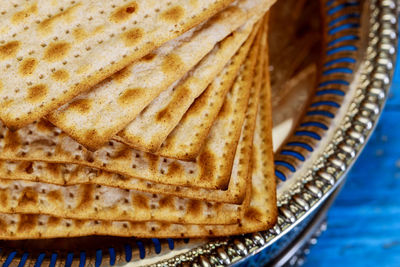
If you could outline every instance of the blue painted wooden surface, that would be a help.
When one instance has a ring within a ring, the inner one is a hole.
[[[312,248],[305,265],[306,267],[317,266],[350,266],[354,267],[363,266],[400,266],[400,64],[397,64],[394,81],[388,101],[380,121],[372,137],[348,176],[347,182],[328,214],[328,229],[320,238],[317,244]]]

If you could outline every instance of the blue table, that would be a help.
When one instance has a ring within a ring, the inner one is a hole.
[[[354,267],[361,266],[365,267],[372,266],[400,266],[400,64],[397,65],[395,76],[389,99],[379,123],[372,137],[348,176],[347,182],[328,214],[328,229],[320,238],[315,246],[311,248],[311,253],[307,258],[306,267],[325,266],[350,266]]]

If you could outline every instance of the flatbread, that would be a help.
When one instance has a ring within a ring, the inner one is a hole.
[[[254,129],[254,121],[250,118],[255,118],[255,107],[253,104],[247,111],[248,117],[243,124],[242,135],[236,152],[234,165],[227,190],[212,190],[196,188],[170,186],[146,182],[138,179],[128,178],[112,173],[102,172],[82,165],[39,162],[19,161],[12,162],[8,161],[0,161],[0,177],[7,179],[21,179],[31,181],[39,181],[47,183],[52,183],[60,185],[67,184],[73,184],[90,183],[106,185],[116,187],[135,189],[157,193],[162,193],[209,201],[235,203],[242,203],[245,193],[248,168],[248,163],[252,139],[245,136],[252,136]],[[262,70],[261,65],[256,68],[255,78],[261,81],[260,75]],[[249,103],[251,104],[258,100],[257,93],[252,93]],[[251,91],[259,90],[260,83],[258,81]]]
[[[208,137],[212,126],[214,131],[221,131],[221,128],[216,126],[221,122],[220,118],[223,117],[219,113],[224,103],[227,103],[226,98],[233,97],[228,93],[235,79],[235,75],[240,68],[240,64],[232,64],[227,68],[214,80],[203,94],[196,99],[177,126],[170,134],[162,144],[160,149],[155,153],[164,157],[188,161],[195,161],[201,150],[208,148],[207,144],[203,145]],[[240,132],[240,125],[244,118],[244,114],[242,111],[239,115],[232,119],[232,127],[226,125],[222,128],[228,130],[226,137],[236,139]],[[241,94],[240,98],[243,98],[242,105],[246,105],[245,103],[249,96],[249,90],[248,93]],[[229,106],[225,104],[224,108],[221,112],[229,112]],[[242,110],[243,106],[233,108],[238,110]],[[226,155],[233,155],[234,153],[227,152]],[[224,123],[230,123],[229,121],[223,120]],[[240,86],[237,82],[234,86]],[[235,101],[227,101],[231,103]]]
[[[225,107],[232,107],[219,114],[219,123],[210,131],[215,132],[208,139],[202,152],[195,162],[188,162],[159,157],[155,155],[132,149],[121,143],[113,141],[103,148],[94,152],[89,151],[62,132],[58,129],[42,120],[14,132],[9,131],[5,126],[1,128],[0,133],[4,138],[0,140],[0,159],[11,160],[62,162],[80,164],[113,172],[130,177],[138,178],[163,184],[200,187],[214,189],[226,189],[226,182],[230,176],[235,150],[240,136],[235,134],[240,131],[242,121],[236,120],[244,115],[247,105],[249,92],[252,84],[254,67],[256,62],[259,42],[255,42],[256,48],[252,49],[247,60],[241,69],[234,85],[230,93],[231,97],[227,97]],[[235,126],[237,130],[234,135],[228,136],[231,128]],[[225,141],[221,148],[221,140]]]
[[[252,187],[250,196],[247,200],[250,204],[244,216],[239,223],[230,225],[189,225],[154,222],[137,223],[124,221],[76,220],[52,217],[44,215],[34,215],[0,214],[0,239],[48,238],[94,235],[105,235],[168,238],[225,236],[241,234],[265,230],[273,226],[277,218],[276,195],[276,187],[273,166],[272,140],[271,133],[272,129],[271,118],[270,91],[268,80],[267,63],[264,69],[266,69],[260,97],[260,102],[254,139],[252,163]]]
[[[153,153],[157,151],[163,142],[180,121],[182,117],[196,98],[200,95],[220,72],[229,67],[233,62],[229,62],[245,41],[252,42],[257,31],[258,26],[253,29],[253,23],[247,22],[246,24],[235,31],[214,47],[214,49],[192,70],[187,75],[178,85],[172,86],[162,93],[147,106],[145,110],[139,115],[124,129],[113,139],[123,142],[134,148],[144,151]],[[241,54],[247,55],[247,52],[242,49]],[[251,32],[253,36],[248,39]]]
[[[78,96],[70,102],[57,110],[49,114],[48,119],[56,126],[64,131],[81,144],[93,150],[100,148],[114,136],[136,118],[147,105],[162,92],[182,77],[213,49],[216,44],[245,23],[247,18],[245,11],[241,9],[239,4],[239,8],[228,8],[219,13],[209,20],[199,28],[195,28],[187,32],[176,39],[170,41],[140,60],[118,72],[86,93]],[[251,0],[242,0],[242,2]]]
[[[156,220],[165,222],[207,224],[233,224],[243,215],[245,202],[240,205],[230,204],[225,204],[180,198],[166,195],[146,193],[133,190],[127,190],[91,184],[86,184],[71,186],[62,186],[43,183],[2,179],[0,183],[0,213],[20,213],[45,214],[54,216],[81,219],[144,221]]]
[[[177,37],[186,31],[209,18],[230,4],[232,0],[177,1],[169,2],[152,0],[120,1],[71,1],[67,3],[60,1],[64,6],[58,6],[57,1],[41,1],[31,10],[25,0],[17,0],[11,5],[2,3],[0,9],[4,12],[13,14],[10,21],[3,21],[3,26],[0,36],[0,66],[1,70],[0,79],[3,88],[0,92],[0,119],[11,128],[20,128],[38,119],[67,102],[80,93],[86,91],[104,79],[168,41]],[[14,5],[27,7],[26,12],[27,24],[22,20],[12,21],[15,14]],[[51,8],[53,3],[58,9]],[[46,13],[52,9],[55,13]],[[20,26],[13,26],[23,24],[23,31]]]
[[[230,88],[232,91],[237,90],[235,86],[241,86],[238,82],[231,89],[237,73],[242,65],[238,63],[245,61],[245,55],[239,56],[236,61],[231,61],[231,64],[219,75],[216,78],[202,95],[198,97],[185,114],[180,122],[162,144],[160,150],[155,153],[166,158],[174,158],[187,161],[194,161],[201,151],[208,148],[212,149],[216,146],[209,146],[207,142],[203,147],[206,140],[215,134],[219,136],[224,132],[226,137],[225,141],[230,145],[233,150],[225,152],[228,155],[234,155],[235,146],[228,139],[238,140],[238,138],[245,113],[239,111],[244,109],[250,93],[250,91],[244,91],[240,96],[235,99],[228,99],[235,96],[228,94]],[[237,109],[239,112],[231,121],[225,120],[221,114],[225,112],[233,112],[228,109],[232,109],[235,114]],[[241,103],[235,107],[225,104],[224,108],[220,111],[224,103]],[[222,126],[221,123],[227,123]],[[213,131],[210,131],[213,125]]]
[[[154,220],[168,222],[207,224],[235,223],[243,217],[249,201],[244,201],[242,205],[220,204],[195,200],[179,199],[173,197],[112,188],[93,185],[67,186],[60,186],[33,182],[0,180],[0,197],[2,201],[0,208],[0,213],[20,213],[41,214],[78,219],[120,220],[139,221],[145,221]],[[242,139],[250,139],[252,144],[252,137],[254,130],[260,89],[262,77],[261,72],[264,61],[264,54],[262,54],[258,61],[256,74],[257,84],[252,87],[252,96],[246,114],[249,122],[243,126]],[[242,171],[248,174],[249,168],[245,170],[233,170],[232,174],[236,175]],[[260,33],[256,43],[260,43],[261,34]],[[251,146],[243,148],[251,152]],[[251,153],[247,152],[249,162]],[[261,47],[265,49],[265,41]],[[247,182],[249,186],[251,181]]]

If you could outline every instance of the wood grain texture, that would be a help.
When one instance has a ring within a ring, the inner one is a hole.
[[[369,142],[349,174],[347,183],[328,214],[328,230],[320,238],[317,245],[312,248],[305,265],[306,267],[317,266],[327,267],[338,266],[366,267],[371,266],[400,266],[400,130],[400,125],[398,121],[400,114],[400,66],[398,65],[395,74],[390,96],[380,121]]]

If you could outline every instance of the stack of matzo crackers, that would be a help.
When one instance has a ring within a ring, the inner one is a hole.
[[[274,0],[165,0],[61,1],[40,0],[36,1],[1,1],[0,8],[0,171],[0,239],[48,238],[99,235],[150,237],[198,237],[232,235],[264,230],[272,226],[276,218],[275,180],[273,174],[267,38],[267,12]]]

